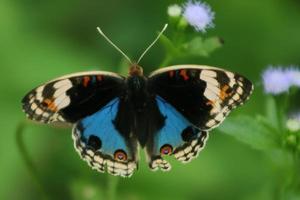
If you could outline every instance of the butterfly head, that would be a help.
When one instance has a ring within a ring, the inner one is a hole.
[[[132,76],[143,76],[143,68],[137,64],[135,63],[131,64],[131,65],[129,69],[129,75]]]

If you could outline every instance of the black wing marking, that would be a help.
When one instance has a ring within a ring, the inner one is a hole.
[[[84,117],[89,115],[97,111],[115,97],[119,96],[123,92],[125,83],[124,82],[124,78],[114,73],[99,71],[93,71],[89,72],[85,72],[72,74],[58,78],[36,88],[29,92],[22,100],[23,109],[29,119],[45,123],[56,122],[62,122],[73,123]]]
[[[249,80],[242,76],[222,69],[211,67],[195,65],[183,65],[181,66],[174,66],[161,69],[154,72],[149,76],[149,89],[163,98],[172,105],[192,123],[202,130],[209,130],[219,125],[230,112],[234,108],[242,104],[248,99],[252,92],[253,86]]]

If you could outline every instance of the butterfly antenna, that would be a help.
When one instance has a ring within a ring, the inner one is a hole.
[[[167,29],[168,25],[169,24],[165,24],[163,28],[159,33],[157,37],[155,39],[146,49],[142,54],[138,60],[137,63],[138,64],[144,56],[149,50],[150,48],[151,50],[151,48],[157,41],[165,31]]]
[[[118,47],[104,34],[100,27],[97,27],[97,29],[101,36],[102,35],[115,49],[119,52],[132,64],[132,62],[130,58]]]

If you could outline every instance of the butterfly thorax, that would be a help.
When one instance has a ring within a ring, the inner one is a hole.
[[[143,74],[143,68],[137,64],[134,63],[130,66],[129,71],[129,76],[127,79],[128,96],[135,112],[142,112],[146,104],[146,101],[148,97],[147,86],[147,79]]]

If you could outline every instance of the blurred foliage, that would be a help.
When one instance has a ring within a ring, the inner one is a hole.
[[[198,44],[192,47],[196,49],[201,45],[208,46],[206,51],[211,52],[210,44],[222,38],[226,43],[207,57],[202,56],[207,52],[201,52],[201,57],[193,55],[168,59],[166,63],[170,64],[193,63],[224,67],[229,70],[245,75],[258,86],[249,102],[245,105],[232,113],[220,128],[228,132],[235,131],[229,124],[240,121],[241,133],[250,138],[241,137],[237,140],[217,130],[212,132],[206,147],[197,159],[185,166],[171,159],[173,168],[169,173],[157,172],[150,172],[142,152],[139,170],[129,179],[121,179],[105,174],[100,174],[90,169],[78,156],[73,147],[70,130],[34,124],[26,127],[23,134],[24,144],[37,167],[37,174],[48,199],[155,199],[226,199],[257,200],[278,199],[282,181],[291,176],[289,169],[285,166],[290,160],[283,152],[273,151],[268,153],[272,159],[257,149],[265,149],[264,144],[277,146],[277,142],[265,143],[268,133],[259,125],[263,119],[251,122],[238,120],[241,115],[255,116],[259,114],[274,117],[273,113],[264,112],[266,108],[271,112],[272,102],[268,102],[260,87],[260,73],[267,64],[299,64],[300,28],[299,24],[300,12],[300,2],[296,0],[254,0],[250,1],[230,0],[225,1],[207,0],[216,13],[216,27],[199,36],[212,39],[197,39]],[[96,32],[96,26],[101,26],[114,42],[133,58],[137,58],[146,45],[151,42],[156,33],[168,19],[166,11],[169,4],[184,2],[167,0],[159,2],[130,0],[125,2],[120,0],[104,1],[40,1],[2,0],[0,7],[0,71],[2,75],[0,87],[1,97],[1,110],[0,169],[1,173],[0,190],[0,199],[40,199],[44,198],[27,167],[17,147],[15,132],[18,125],[25,117],[21,110],[20,101],[26,92],[39,84],[58,76],[73,72],[96,69],[126,72],[118,66],[125,66],[120,55],[105,42]],[[141,63],[147,73],[163,65],[165,57],[163,45],[156,45],[145,57]],[[254,123],[251,129],[246,129],[244,123]],[[251,148],[238,141],[242,140],[256,148]],[[274,162],[281,163],[282,168],[274,167]],[[297,199],[292,193],[287,199]],[[276,121],[268,120],[273,125],[278,125]],[[170,29],[164,34],[169,37]],[[279,188],[273,188],[274,182]]]

